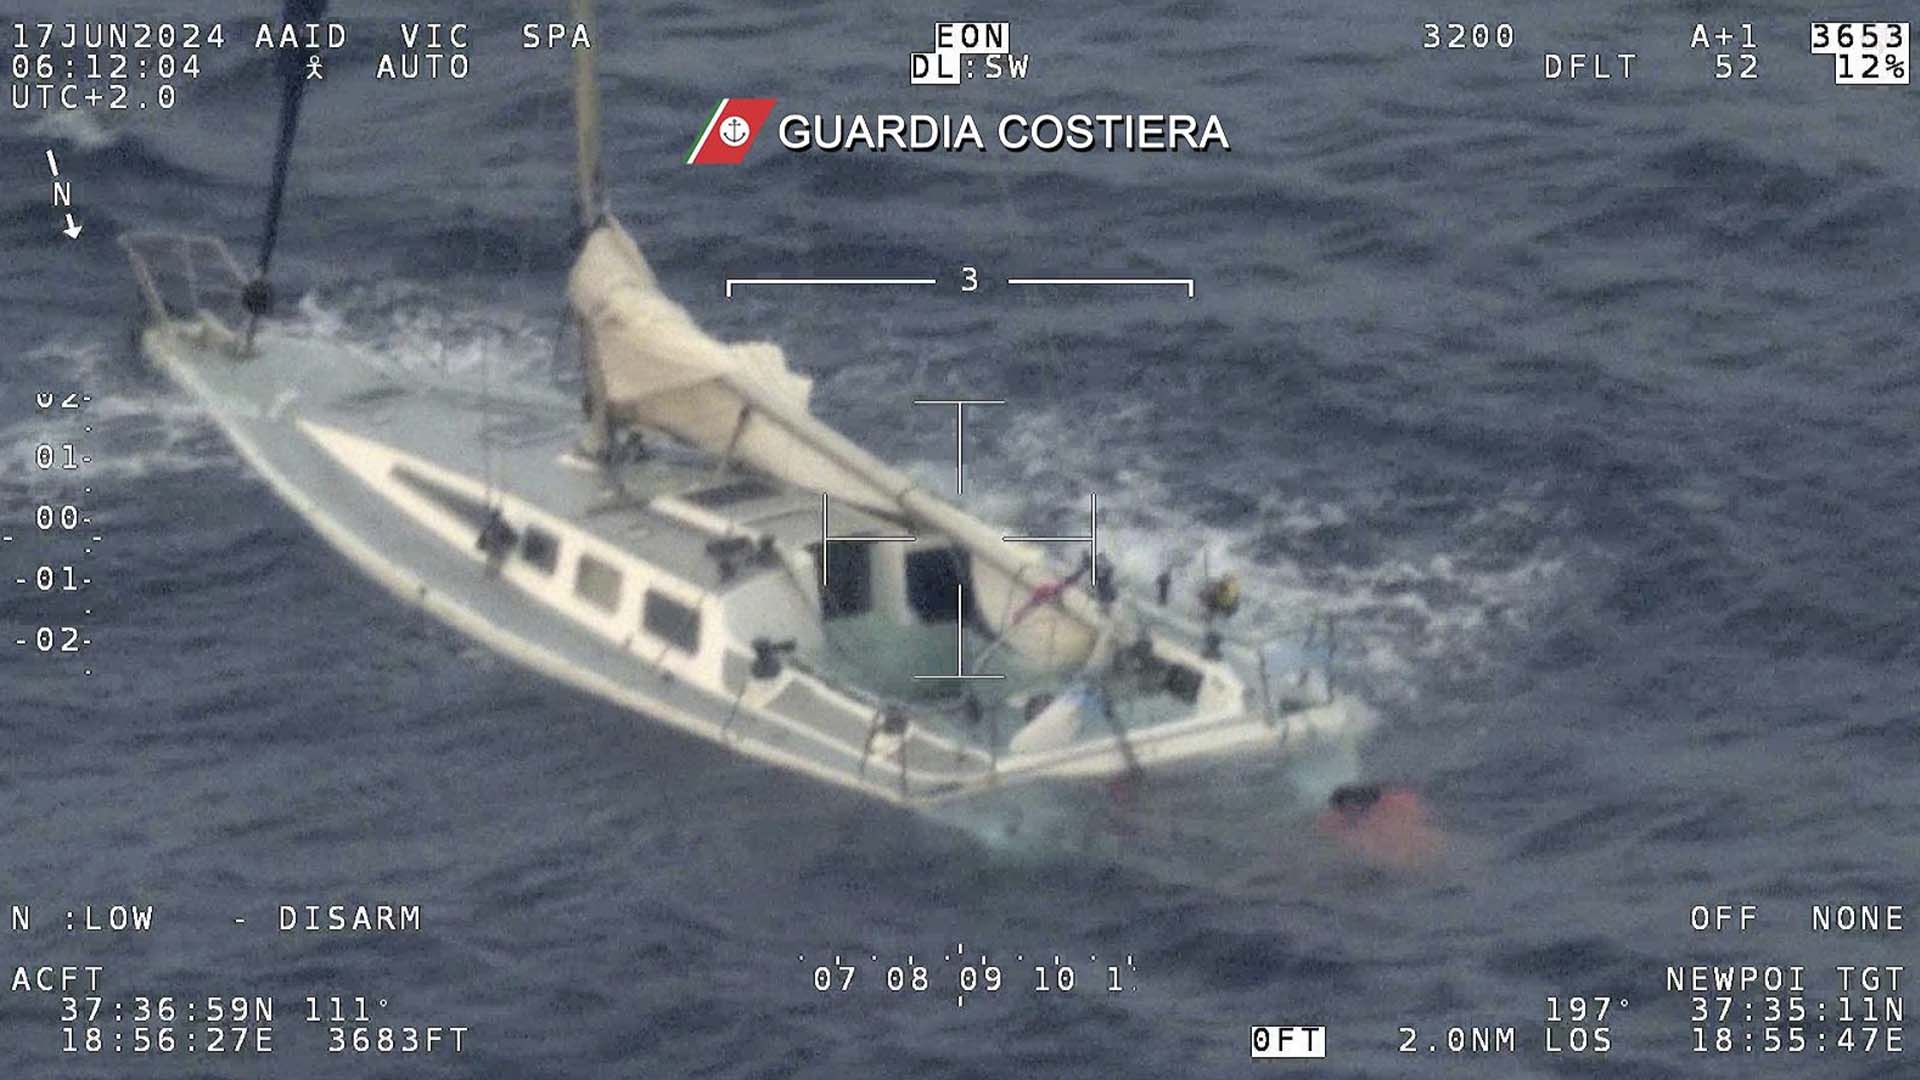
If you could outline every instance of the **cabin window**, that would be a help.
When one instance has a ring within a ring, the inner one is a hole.
[[[857,541],[838,541],[831,543],[809,545],[815,559],[816,570],[821,569],[823,557],[826,581],[821,593],[822,613],[828,619],[863,614],[871,609],[872,543]]]
[[[574,590],[577,597],[606,612],[617,610],[620,601],[621,573],[612,566],[589,555],[582,555],[579,559]]]
[[[546,574],[552,574],[557,564],[558,543],[554,535],[536,526],[529,525],[523,531],[521,537],[520,555],[525,562]]]
[[[951,623],[962,615],[961,600],[963,586],[966,622],[977,623],[970,573],[969,554],[963,550],[947,548],[907,553],[905,566],[906,584],[909,606],[923,622]]]
[[[643,628],[650,634],[688,653],[698,652],[700,625],[700,613],[698,608],[683,604],[654,590],[648,590],[644,596],[642,619]]]

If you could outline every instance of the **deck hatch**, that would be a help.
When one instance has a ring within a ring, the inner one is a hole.
[[[648,589],[643,598],[642,627],[650,634],[688,653],[698,652],[701,619],[699,610],[672,599],[657,591]]]

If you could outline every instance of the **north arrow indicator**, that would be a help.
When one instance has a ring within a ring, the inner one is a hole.
[[[52,203],[56,208],[64,206],[70,207],[72,203],[70,181],[63,182],[58,179],[60,175],[54,150],[50,148],[45,151],[46,160],[53,180],[52,189]],[[77,239],[84,227],[76,222],[70,210],[64,214],[66,226],[62,231],[69,239]]]

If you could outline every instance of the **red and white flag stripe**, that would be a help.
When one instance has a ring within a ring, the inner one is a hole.
[[[722,98],[686,158],[687,165],[741,164],[761,128],[769,119],[778,99],[771,98]]]

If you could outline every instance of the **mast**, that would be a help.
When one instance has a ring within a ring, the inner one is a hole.
[[[276,58],[282,81],[280,124],[261,245],[255,278],[242,291],[242,303],[249,315],[245,341],[250,352],[258,319],[269,312],[273,305],[273,291],[267,277],[275,244],[306,75],[305,69],[310,51],[300,46],[279,49]],[[318,22],[325,12],[328,0],[285,0],[282,25],[301,25]]]
[[[596,40],[591,0],[571,0],[572,18],[585,33],[588,47],[572,49],[574,59],[574,105],[576,136],[576,205],[582,232],[591,229],[605,210],[599,162],[600,109],[592,42]]]
[[[600,107],[594,56],[595,32],[591,0],[571,0],[571,14],[579,29],[585,31],[588,47],[574,49],[574,103],[576,146],[576,209],[578,217],[577,243],[583,251],[588,237],[606,213],[600,168]],[[587,424],[579,449],[581,457],[604,464],[610,460],[613,438],[604,377],[590,329],[569,304],[587,384],[586,402]]]

